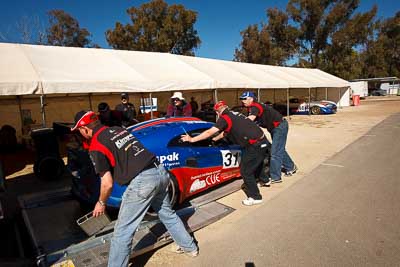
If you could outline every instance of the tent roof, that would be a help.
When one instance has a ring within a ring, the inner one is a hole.
[[[194,57],[183,56],[166,53],[128,51],[105,49],[79,48],[32,45],[0,43],[0,95],[48,94],[67,93],[87,93],[110,92],[150,92],[180,90],[229,88],[299,88],[322,87],[346,87],[350,84],[346,81],[317,69],[289,68]]]

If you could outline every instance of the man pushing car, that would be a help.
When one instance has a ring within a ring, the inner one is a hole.
[[[215,125],[207,130],[196,136],[192,137],[187,134],[181,136],[181,140],[185,142],[195,142],[203,140],[220,133],[214,140],[217,140],[225,136],[233,142],[239,145],[243,148],[243,152],[240,165],[240,172],[245,184],[247,198],[242,201],[243,204],[249,206],[262,203],[262,197],[257,186],[256,179],[257,171],[263,162],[266,152],[267,152],[268,142],[263,132],[254,122],[247,118],[242,114],[236,112],[230,111],[228,107],[224,101],[220,101],[215,104],[214,109],[219,117]]]
[[[78,130],[83,137],[89,141],[89,153],[97,174],[101,177],[100,195],[92,214],[96,217],[105,212],[106,203],[112,191],[114,181],[121,185],[126,185],[127,188],[123,195],[121,204],[111,243],[108,266],[128,266],[129,258],[131,253],[132,239],[136,230],[150,206],[156,211],[161,221],[165,226],[178,246],[176,253],[185,253],[189,256],[194,257],[198,255],[198,247],[175,212],[171,207],[167,189],[169,182],[169,177],[163,165],[158,163],[155,155],[148,150],[131,134],[125,129],[118,126],[108,127],[101,124],[96,114],[92,111],[79,111],[75,117],[75,125],[71,130]]]
[[[271,134],[272,140],[270,166],[270,177],[260,177],[261,185],[269,186],[272,183],[282,183],[281,172],[281,167],[284,168],[286,176],[290,176],[297,172],[297,166],[296,166],[287,152],[285,147],[288,133],[288,122],[284,119],[280,113],[271,107],[256,101],[257,98],[253,92],[248,91],[239,96],[243,104],[248,110],[248,118],[251,120],[256,122],[259,126],[264,128]],[[262,170],[261,175],[265,174],[264,170]]]

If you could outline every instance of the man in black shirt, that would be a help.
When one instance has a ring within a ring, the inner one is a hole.
[[[102,124],[109,127],[114,126],[122,126],[122,112],[114,110],[111,110],[109,106],[106,102],[102,102],[98,104],[98,112],[99,118]]]
[[[196,100],[195,101],[195,97],[191,97],[190,106],[191,104],[192,114],[196,114],[199,108],[199,106]]]
[[[261,127],[266,128],[271,135],[272,139],[270,166],[270,173],[271,179],[261,181],[267,186],[271,183],[278,183],[282,182],[281,175],[281,168],[285,168],[285,175],[289,176],[295,173],[297,170],[296,166],[285,149],[288,131],[288,122],[284,119],[280,113],[271,107],[257,102],[255,94],[249,91],[244,93],[239,97],[243,104],[248,110],[248,118],[253,121],[254,121]]]
[[[115,110],[118,111],[122,113],[122,126],[127,127],[136,123],[137,123],[136,116],[136,112],[135,108],[133,104],[129,102],[129,97],[128,93],[122,93],[121,96],[121,103],[117,105],[116,104]]]
[[[111,243],[108,266],[127,266],[131,252],[132,239],[135,232],[150,206],[157,212],[159,217],[181,250],[176,252],[184,252],[193,257],[198,255],[198,249],[193,239],[186,230],[182,222],[171,207],[167,190],[169,182],[169,177],[162,164],[158,163],[154,154],[148,150],[131,134],[126,129],[117,126],[109,127],[102,125],[93,111],[79,111],[75,117],[75,125],[71,131],[78,130],[83,137],[89,141],[89,153],[96,172],[101,178],[100,197],[93,210],[93,216],[97,217],[105,212],[106,203],[112,191],[114,181],[121,185],[126,185],[127,187],[123,195],[117,221],[114,228],[113,238]]]
[[[217,113],[219,117],[215,125],[209,129],[194,137],[187,135],[182,135],[182,141],[189,142],[196,142],[210,137],[218,133],[220,133],[214,140],[220,139],[225,135],[230,140],[243,148],[243,152],[241,156],[240,170],[246,189],[247,198],[242,201],[243,204],[249,206],[262,203],[262,197],[257,186],[256,179],[256,173],[259,167],[263,162],[267,150],[268,142],[262,130],[253,122],[240,113],[230,111],[224,101],[220,101],[215,104],[214,109]]]

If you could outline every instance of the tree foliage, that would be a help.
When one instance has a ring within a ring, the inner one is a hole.
[[[382,23],[381,31],[380,31],[377,43],[381,44],[383,47],[383,53],[387,67],[387,74],[390,76],[395,76],[400,77],[400,12],[399,10],[393,18],[389,18]]]
[[[185,9],[183,5],[169,5],[162,0],[154,0],[139,7],[140,8],[132,7],[126,11],[130,17],[131,23],[124,25],[119,22],[115,23],[115,28],[106,31],[106,38],[109,44],[115,49],[147,51],[162,52],[169,52],[175,54],[190,55],[194,55],[194,49],[198,47],[201,42],[196,30],[194,29],[194,25],[197,19],[197,13],[193,11]]]
[[[242,50],[236,49],[235,54],[235,60],[245,62],[251,63],[268,64],[275,64],[274,60],[271,55],[271,45],[272,45],[269,34],[264,27],[259,32],[258,25],[254,24],[256,25],[251,25],[243,31],[241,33],[243,39],[241,45]]]
[[[287,15],[275,8],[267,10],[269,20],[269,24],[261,24],[261,29],[258,31],[258,25],[251,25],[243,31],[241,32],[242,40],[240,47],[235,49],[235,56],[234,60],[244,62],[263,64],[281,65],[285,63],[288,59],[292,58],[297,48],[296,38],[298,34],[297,30],[289,24],[289,19]]]
[[[377,6],[365,12],[358,12],[359,0],[289,0],[285,12],[274,8],[268,9],[266,13],[267,17],[267,23],[260,23],[260,29],[255,25],[251,25],[241,32],[242,40],[239,47],[235,51],[235,60],[263,64],[286,65],[292,58],[297,60],[296,66],[318,68],[346,79],[350,79],[366,77],[395,76],[400,76],[400,11],[394,17],[381,21],[376,21]]]
[[[81,28],[78,21],[66,12],[62,10],[52,10],[48,12],[49,20],[49,26],[47,29],[47,43],[50,45],[60,46],[77,47],[87,47],[98,46],[91,44],[91,40],[89,39],[91,35],[89,31],[85,28]]]

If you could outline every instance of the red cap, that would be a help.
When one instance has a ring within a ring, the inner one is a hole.
[[[98,117],[95,112],[91,111],[79,111],[75,116],[75,124],[71,131],[73,131],[82,126],[85,126],[93,122],[98,120]]]
[[[218,101],[214,106],[214,110],[216,111],[220,108],[224,106],[227,106],[225,102],[226,101],[220,100],[222,101]]]

